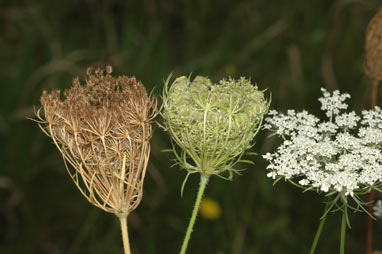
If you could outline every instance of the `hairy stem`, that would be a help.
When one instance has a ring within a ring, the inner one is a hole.
[[[188,244],[193,229],[197,214],[199,210],[200,205],[203,195],[204,191],[209,179],[209,175],[201,175],[201,179],[199,188],[197,196],[193,210],[192,214],[186,233],[183,243],[182,242],[181,254],[185,254],[187,249]]]
[[[346,226],[346,211],[343,211],[342,218],[341,229],[341,233],[340,250],[340,254],[344,254],[345,252],[345,242],[346,228],[347,224]]]
[[[325,224],[327,215],[326,213],[327,209],[329,208],[330,202],[328,202],[325,207],[324,210],[324,214],[326,214],[324,217],[322,217],[318,228],[316,232],[315,236],[310,252],[308,253],[313,254],[315,253],[315,251],[316,247],[321,234],[323,228]]]
[[[123,216],[119,216],[121,226],[122,236],[123,243],[124,249],[124,254],[130,254],[130,247],[128,234],[127,223],[127,216],[125,215]]]

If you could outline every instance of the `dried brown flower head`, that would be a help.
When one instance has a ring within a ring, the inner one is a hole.
[[[365,72],[369,77],[375,81],[382,81],[382,9],[380,8],[370,22],[369,22],[365,38]]]
[[[108,66],[105,72],[99,68],[93,72],[89,67],[87,74],[86,85],[81,85],[78,77],[74,78],[72,87],[64,92],[63,100],[59,90],[54,90],[50,93],[44,90],[41,100],[42,107],[36,111],[37,121],[45,134],[52,138],[62,155],[69,174],[83,195],[93,204],[108,212],[121,216],[125,216],[137,207],[141,200],[143,183],[150,151],[149,140],[152,134],[151,121],[157,112],[156,99],[148,96],[142,83],[126,76],[111,77],[112,68]]]

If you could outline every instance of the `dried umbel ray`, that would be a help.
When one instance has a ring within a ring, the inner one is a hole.
[[[382,81],[382,8],[380,8],[370,22],[369,22],[365,38],[365,62],[364,62],[366,74],[374,81]]]
[[[81,85],[78,77],[74,79],[72,87],[64,92],[63,100],[59,90],[54,90],[49,93],[44,90],[41,100],[42,107],[36,111],[37,121],[44,133],[53,139],[54,143],[62,154],[67,170],[76,185],[89,202],[107,212],[113,213],[126,221],[127,215],[137,207],[142,198],[142,191],[150,150],[149,140],[152,134],[151,122],[157,112],[157,106],[156,99],[148,96],[142,83],[126,76],[111,77],[112,68],[108,65],[106,72],[100,69],[93,71],[89,68],[87,72],[86,86]]]

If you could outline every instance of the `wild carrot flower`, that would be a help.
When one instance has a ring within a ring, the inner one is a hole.
[[[344,238],[346,222],[349,225],[347,212],[348,208],[367,212],[359,195],[368,193],[372,190],[381,191],[382,183],[382,110],[376,106],[375,111],[365,109],[359,117],[355,112],[344,112],[348,106],[344,101],[351,96],[335,91],[331,94],[322,88],[323,97],[318,100],[322,103],[322,108],[329,120],[321,122],[319,118],[305,111],[297,112],[290,110],[285,114],[273,110],[269,112],[270,117],[265,119],[264,128],[275,132],[275,134],[283,138],[283,142],[274,153],[268,153],[263,156],[270,164],[266,167],[269,171],[268,176],[278,181],[284,179],[305,190],[313,190],[326,195],[329,199],[311,251],[313,254],[321,230],[327,214],[332,210],[339,210],[343,212],[342,229],[341,254],[344,250]],[[351,199],[355,202],[355,207],[350,203]]]
[[[68,172],[77,187],[89,202],[107,212],[113,213],[120,218],[123,236],[125,252],[130,253],[128,240],[126,219],[129,213],[135,209],[141,201],[143,193],[143,184],[150,151],[149,141],[152,134],[151,122],[156,113],[156,101],[148,96],[143,85],[134,78],[123,76],[115,77],[111,76],[112,68],[108,66],[105,72],[99,68],[93,72],[89,67],[87,73],[86,85],[81,85],[78,77],[74,78],[72,87],[66,90],[62,96],[60,90],[54,90],[49,93],[44,90],[41,100],[42,107],[37,110],[37,121],[43,132],[51,138],[62,155]]]
[[[170,134],[173,139],[182,149],[182,153],[177,156],[177,163],[190,174],[197,173],[205,175],[214,175],[232,177],[232,173],[237,172],[233,167],[245,150],[251,147],[251,142],[259,130],[264,116],[268,109],[269,103],[265,100],[263,91],[258,90],[257,86],[253,86],[249,80],[242,78],[238,80],[231,79],[223,79],[218,84],[214,84],[207,78],[199,76],[192,81],[184,76],[176,79],[169,89],[166,83],[163,99],[163,113],[165,128]],[[192,164],[187,161],[187,156],[192,160]]]
[[[163,109],[164,127],[170,134],[173,140],[181,149],[179,154],[174,146],[172,150],[176,157],[176,163],[188,172],[182,187],[182,191],[189,174],[199,173],[201,177],[201,182],[196,202],[184,242],[180,253],[185,253],[193,226],[203,193],[210,176],[215,175],[227,179],[231,179],[233,174],[239,171],[233,167],[239,162],[249,162],[241,159],[245,151],[252,146],[251,142],[259,130],[264,116],[268,110],[269,104],[264,97],[264,92],[259,90],[257,86],[253,86],[249,80],[242,78],[235,80],[231,78],[222,80],[217,84],[213,84],[208,78],[199,76],[192,81],[188,77],[183,76],[176,79],[170,87],[168,86],[169,80],[166,81],[163,96]]]

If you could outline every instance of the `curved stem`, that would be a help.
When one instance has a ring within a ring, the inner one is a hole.
[[[204,191],[209,179],[209,175],[201,175],[201,179],[199,188],[197,196],[190,221],[187,229],[185,237],[183,241],[181,250],[180,254],[185,254],[187,249],[188,244],[193,228],[196,218],[200,205],[203,195]]]
[[[130,247],[128,234],[127,225],[127,217],[126,215],[124,216],[119,216],[121,227],[124,250],[124,253],[126,254],[130,254]]]
[[[315,236],[310,252],[308,253],[313,254],[314,254],[317,244],[321,234],[323,228],[325,224],[327,215],[326,213],[327,209],[329,208],[330,202],[327,202],[327,203],[324,209],[324,214],[326,214],[326,215],[321,218],[321,221],[317,230]]]
[[[340,250],[340,254],[344,254],[345,252],[345,243],[346,227],[346,211],[344,210],[342,215],[341,232]]]

